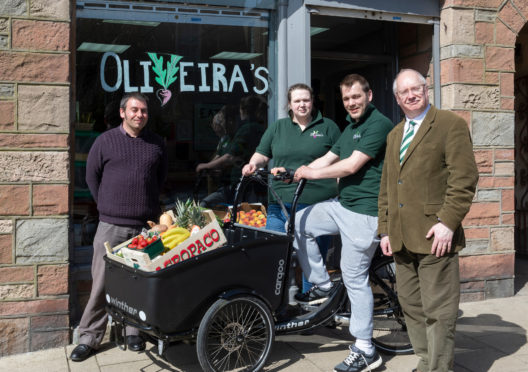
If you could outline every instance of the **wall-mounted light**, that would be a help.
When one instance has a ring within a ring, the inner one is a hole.
[[[139,26],[156,27],[161,23],[159,22],[149,21],[145,21],[125,20],[106,20],[103,20],[103,23],[121,24]]]
[[[100,52],[98,53],[109,52],[122,53],[126,51],[130,46],[130,45],[107,44],[86,42],[83,42],[77,49],[77,51],[92,52]]]
[[[250,53],[238,52],[234,52],[222,51],[224,52],[217,53],[217,54],[210,57],[210,59],[220,59],[239,60],[249,60],[257,57],[262,55],[262,53]]]
[[[310,27],[310,36],[314,36],[315,35],[326,31],[330,29],[329,28],[321,27]]]

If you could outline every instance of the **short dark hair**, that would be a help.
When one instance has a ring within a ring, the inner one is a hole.
[[[133,93],[128,93],[124,95],[120,102],[120,108],[124,110],[126,109],[126,106],[128,102],[128,100],[133,99],[131,98],[141,101],[147,105],[148,103],[148,98],[144,95],[141,93],[135,92],[131,92]]]
[[[341,90],[343,86],[348,87],[352,87],[355,83],[359,83],[361,85],[362,89],[365,93],[368,93],[371,89],[369,84],[367,80],[362,76],[358,74],[349,74],[344,77],[339,86]]]

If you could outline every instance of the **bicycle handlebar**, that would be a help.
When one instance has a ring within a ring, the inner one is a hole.
[[[278,172],[277,174],[273,175],[271,172],[264,168],[259,168],[251,175],[245,177],[258,177],[262,179],[266,179],[269,175],[273,176],[273,180],[284,181],[290,183],[292,182],[294,178],[295,170],[287,168],[284,172]]]

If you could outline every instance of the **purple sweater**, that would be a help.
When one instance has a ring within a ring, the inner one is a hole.
[[[97,205],[100,220],[104,222],[119,225],[145,225],[147,220],[155,220],[160,216],[159,194],[167,174],[167,154],[163,139],[145,128],[137,138],[128,136],[121,125],[101,134],[94,143],[89,152],[86,168],[86,181]]]

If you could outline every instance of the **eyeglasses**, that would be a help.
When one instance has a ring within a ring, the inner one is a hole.
[[[411,91],[413,95],[422,95],[423,93],[423,87],[426,85],[422,84],[421,85],[413,87],[410,88],[404,91],[399,91],[397,92],[398,94],[401,98],[405,98],[409,96],[409,95]]]

